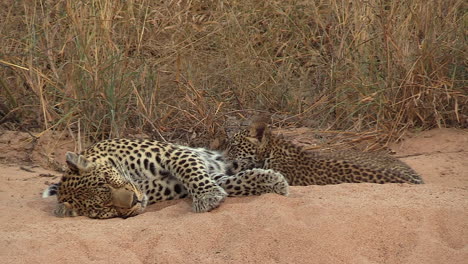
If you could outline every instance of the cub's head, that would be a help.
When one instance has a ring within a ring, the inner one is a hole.
[[[83,215],[89,217],[102,219],[116,217],[127,218],[142,213],[146,207],[148,200],[145,194],[135,185],[128,172],[117,162],[110,163],[110,162],[95,163],[76,153],[68,152],[66,155],[66,161],[69,169],[55,187],[58,201],[58,204],[54,212],[59,217]]]
[[[227,140],[226,146],[225,148],[230,159],[236,160],[240,168],[238,169],[241,171],[254,168],[262,168],[266,153],[269,146],[270,139],[272,135],[268,128],[267,123],[262,121],[253,121],[248,129],[239,132]]]

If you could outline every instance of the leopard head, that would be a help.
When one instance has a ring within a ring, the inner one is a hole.
[[[66,162],[69,168],[59,183],[57,193],[58,204],[54,212],[59,217],[83,215],[93,218],[106,219],[104,218],[120,217],[125,218],[142,213],[146,207],[148,200],[145,194],[135,185],[128,172],[117,162],[112,163],[106,162],[99,163],[90,161],[83,156],[69,151],[66,155]]]
[[[260,121],[253,121],[247,129],[239,132],[229,139],[228,140],[226,149],[229,157],[238,162],[241,170],[245,170],[255,168],[262,168],[262,167],[270,146],[271,132],[268,127],[266,122]]]

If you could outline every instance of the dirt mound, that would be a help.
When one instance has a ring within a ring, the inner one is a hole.
[[[190,203],[188,199],[161,203],[150,206],[144,214],[127,219],[94,220],[83,217],[69,218],[55,218],[51,212],[56,202],[54,198],[43,199],[39,197],[46,184],[58,180],[52,176],[59,174],[38,168],[0,165],[0,256],[3,263],[180,263],[423,263],[465,263],[468,258],[468,187],[467,130],[439,129],[411,135],[401,143],[392,146],[400,157],[422,175],[427,184],[421,185],[389,184],[385,185],[367,184],[346,184],[322,186],[292,187],[289,198],[271,194],[256,197],[230,198],[217,209],[209,213],[199,214],[190,212]],[[2,149],[6,144],[4,138],[0,136],[0,152],[3,158],[7,153]],[[12,140],[10,144],[19,147],[21,142]]]
[[[65,153],[68,151],[76,151],[74,140],[68,137],[68,133],[61,133],[53,131],[47,131],[39,135],[35,135],[30,133],[16,131],[0,130],[0,163],[9,164],[33,164],[42,166],[43,168],[47,168],[60,171],[65,161]]]

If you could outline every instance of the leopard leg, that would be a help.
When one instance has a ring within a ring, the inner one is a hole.
[[[260,195],[266,193],[275,193],[287,196],[289,193],[289,186],[286,180],[282,174],[273,170],[255,169],[251,169],[243,171],[231,176],[221,175],[223,174],[212,175],[212,177],[217,183],[220,186],[227,192],[229,196],[241,196]]]
[[[63,202],[65,203],[59,203],[57,204],[55,209],[54,210],[54,214],[58,217],[74,217],[79,215],[71,206],[68,202]]]
[[[190,149],[174,151],[169,158],[169,165],[168,167],[173,176],[183,185],[192,199],[192,209],[196,212],[207,212],[219,206],[225,199],[228,195],[225,190],[216,183],[210,176],[208,167],[199,156]],[[185,157],[182,159],[179,157]]]
[[[228,195],[225,190],[221,187],[216,185],[217,186],[214,186],[209,190],[205,192],[199,193],[195,196],[193,196],[193,200],[192,207],[195,212],[206,212],[216,208],[223,202]]]

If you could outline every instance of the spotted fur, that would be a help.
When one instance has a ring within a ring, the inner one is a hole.
[[[405,163],[388,155],[347,151],[343,152],[318,152],[306,151],[286,140],[281,136],[276,136],[270,132],[265,122],[254,122],[249,128],[236,134],[228,140],[227,149],[230,157],[237,160],[240,165],[240,169],[255,168],[272,169],[284,175],[290,185],[317,185],[366,182],[373,183],[403,183],[420,184],[424,183],[421,177]]]
[[[159,201],[191,197],[193,201],[192,205],[194,212],[207,212],[217,207],[228,196],[234,196],[257,195],[270,192],[287,195],[288,191],[288,185],[282,174],[269,170],[255,169],[238,172],[238,167],[236,163],[227,162],[221,153],[201,148],[194,148],[151,140],[113,139],[99,142],[89,148],[80,155],[74,154],[67,154],[67,159],[70,169],[62,178],[58,184],[52,185],[44,192],[45,196],[57,193],[59,204],[55,212],[60,216],[84,215],[95,218],[126,217],[135,215],[142,212],[147,205]],[[124,201],[113,202],[115,183],[126,184],[127,191]],[[86,165],[81,170],[68,161],[69,156],[75,156]],[[135,196],[127,194],[131,191]]]

